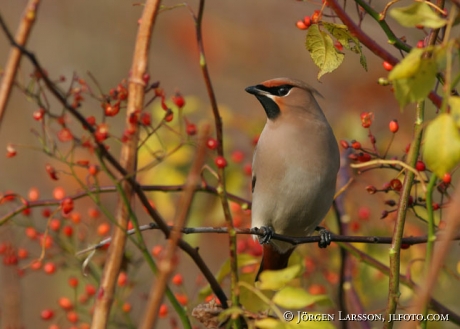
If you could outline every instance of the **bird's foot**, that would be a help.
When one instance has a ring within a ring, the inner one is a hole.
[[[261,232],[264,235],[260,235],[258,239],[260,244],[268,244],[270,241],[274,233],[273,229],[270,227],[266,226],[262,226],[259,228],[256,229]]]
[[[314,229],[319,232],[320,237],[320,241],[318,243],[319,248],[325,248],[330,245],[332,239],[331,238],[331,233],[323,227],[319,226],[318,226]]]

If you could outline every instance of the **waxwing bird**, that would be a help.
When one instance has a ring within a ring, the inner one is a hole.
[[[332,204],[336,186],[336,178],[339,167],[339,151],[335,137],[329,124],[314,96],[315,90],[302,81],[288,78],[277,78],[246,88],[247,92],[254,95],[262,105],[267,115],[267,120],[254,153],[252,171],[252,227],[265,228],[269,231],[288,236],[301,237],[309,235],[314,231],[327,213]],[[261,271],[287,268],[289,258],[295,247],[287,242],[271,240],[269,236],[259,240],[263,245],[263,257],[257,279]]]

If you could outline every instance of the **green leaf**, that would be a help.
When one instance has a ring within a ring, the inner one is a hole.
[[[438,177],[442,178],[444,174],[449,172],[457,165],[460,160],[460,133],[453,116],[447,113],[443,113],[439,115],[427,126],[425,136],[423,153],[426,164]]]
[[[436,52],[432,52],[430,57],[424,58],[423,54],[427,51],[431,51],[433,48],[425,49],[420,49],[414,48],[401,62],[397,64],[389,74],[388,79],[393,82],[393,86],[395,91],[395,96],[399,103],[401,108],[404,108],[409,103],[423,100],[429,93],[433,87],[436,80],[436,77],[438,62],[435,56]]]
[[[326,22],[322,22],[322,24],[329,32],[331,34],[347,49],[352,51],[360,55],[360,63],[367,72],[367,62],[365,57],[362,51],[362,47],[357,37],[352,35],[349,31],[346,25]]]
[[[264,290],[278,290],[282,288],[297,276],[301,269],[301,265],[294,265],[281,270],[269,270],[263,271],[260,275],[259,279],[260,279],[259,289]]]
[[[317,76],[318,81],[323,74],[331,72],[338,68],[343,61],[344,57],[344,54],[340,52],[334,47],[332,39],[328,34],[320,30],[318,24],[312,24],[308,30],[306,41],[306,47],[309,52],[314,63],[319,67],[320,71]]]
[[[275,294],[272,300],[275,304],[287,309],[300,309],[306,307],[315,303],[329,298],[325,295],[312,295],[300,288],[295,287],[287,286]]]
[[[441,28],[447,24],[447,20],[440,17],[431,9],[429,5],[423,2],[417,2],[407,7],[397,8],[390,10],[390,15],[396,20],[403,26],[408,27],[414,27],[420,25],[430,28]]]

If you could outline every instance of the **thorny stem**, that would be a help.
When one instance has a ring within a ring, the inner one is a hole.
[[[386,318],[388,319],[390,315],[395,313],[398,304],[400,293],[399,289],[400,279],[400,256],[402,240],[409,198],[415,174],[411,171],[407,171],[404,180],[403,185],[399,199],[395,225],[393,233],[393,239],[389,253],[390,265],[389,290],[386,312]],[[417,103],[415,126],[414,131],[414,138],[407,156],[407,164],[412,167],[414,167],[418,158],[422,136],[424,116],[424,101]],[[393,322],[386,322],[383,328],[390,329],[393,327]]]

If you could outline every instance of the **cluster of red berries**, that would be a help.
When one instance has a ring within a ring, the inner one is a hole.
[[[321,16],[322,16],[321,10],[315,10],[311,16],[305,16],[302,20],[298,20],[296,23],[296,27],[301,30],[305,30],[309,28],[312,24],[316,24],[321,20]]]

